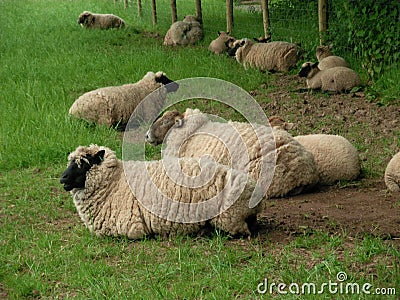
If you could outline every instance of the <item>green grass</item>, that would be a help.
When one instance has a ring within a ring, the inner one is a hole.
[[[271,80],[271,76],[252,70],[245,70],[232,59],[213,55],[207,51],[207,46],[216,31],[224,29],[224,1],[203,1],[206,40],[199,46],[182,49],[164,49],[161,38],[146,37],[141,31],[154,31],[165,34],[169,24],[169,1],[158,1],[160,22],[156,28],[151,27],[150,9],[144,7],[142,19],[138,19],[133,4],[126,12],[120,0],[115,8],[112,0],[70,1],[46,0],[27,1],[0,0],[0,51],[1,57],[0,80],[0,277],[0,297],[6,293],[9,299],[41,298],[46,299],[243,299],[270,298],[257,294],[257,286],[265,278],[277,282],[314,282],[319,284],[334,279],[338,271],[345,271],[351,280],[360,283],[369,282],[376,287],[399,287],[399,250],[390,243],[371,237],[350,238],[345,232],[332,237],[322,232],[301,236],[291,243],[272,243],[267,236],[250,240],[232,239],[217,232],[210,237],[185,237],[164,241],[154,239],[131,242],[125,239],[99,238],[90,234],[80,221],[69,194],[64,192],[57,180],[65,167],[67,154],[78,146],[95,143],[111,147],[121,156],[121,136],[115,130],[78,121],[68,117],[68,109],[78,96],[95,88],[138,81],[147,71],[163,70],[173,79],[206,76],[220,78],[236,84],[249,91]],[[124,18],[129,24],[126,29],[104,31],[84,30],[76,24],[77,16],[84,10],[99,12],[112,12]],[[253,25],[260,16],[237,12],[237,34],[243,36],[261,35],[261,30],[254,34],[254,27],[238,26],[250,18]],[[398,77],[398,72],[394,71],[377,83],[377,88],[384,93]],[[214,112],[220,110],[225,119],[234,116],[229,111],[211,103],[202,103],[199,108]],[[178,0],[178,12],[180,16],[194,12],[194,4]],[[313,296],[292,296],[293,299],[313,299]],[[304,39],[305,45],[313,45],[315,40]],[[150,158],[158,153],[150,148]]]

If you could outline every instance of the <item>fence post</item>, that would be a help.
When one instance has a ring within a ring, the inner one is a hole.
[[[233,17],[233,0],[226,0],[226,31],[230,33],[232,33],[233,23],[234,22]]]
[[[154,27],[157,23],[157,19],[156,4],[156,0],[152,0],[152,17],[153,25]]]
[[[128,7],[128,0],[124,0],[124,9],[126,10]]]
[[[262,0],[261,3],[262,3],[263,21],[264,33],[264,37],[266,38],[270,37],[270,20],[269,15],[268,0]]]
[[[138,16],[140,19],[141,15],[141,11],[142,7],[141,0],[137,0],[137,4]]]
[[[200,23],[203,24],[202,15],[202,13],[201,0],[196,0],[196,16]]]
[[[325,37],[327,29],[327,22],[328,18],[327,13],[327,0],[318,0],[318,11],[319,27],[320,43],[322,46],[325,42]]]
[[[176,0],[171,0],[171,7],[172,19],[172,23],[175,23],[177,20],[177,13]]]

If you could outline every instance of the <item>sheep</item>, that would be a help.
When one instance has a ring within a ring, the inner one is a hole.
[[[339,135],[317,134],[312,134],[308,135],[304,135],[296,136],[293,138],[306,148],[313,156],[316,164],[319,177],[318,185],[330,185],[341,180],[346,180],[350,181],[355,179],[359,176],[361,169],[359,157],[357,149],[345,138]]]
[[[301,49],[296,45],[291,43],[279,41],[264,43],[255,43],[246,38],[244,39],[238,40],[233,43],[233,48],[229,50],[229,54],[236,57],[237,61],[242,64],[245,68],[252,67],[256,68],[262,71],[282,71],[284,72],[295,66],[301,57]]]
[[[389,162],[386,168],[384,176],[385,183],[388,189],[393,192],[400,192],[400,152],[396,153]]]
[[[164,46],[170,46],[181,45],[185,46],[190,44],[194,44],[200,41],[204,38],[204,32],[201,24],[195,16],[186,16],[182,21],[178,21],[173,23],[170,28],[167,32],[164,39]]]
[[[230,32],[218,31],[218,37],[212,41],[211,42],[209,46],[208,50],[216,54],[221,54],[227,52],[229,45],[233,44],[233,43],[236,39],[228,34]]]
[[[66,191],[70,192],[80,218],[89,231],[99,236],[125,236],[131,240],[156,235],[163,237],[169,237],[182,234],[194,234],[206,229],[209,225],[233,235],[250,235],[249,222],[255,221],[258,207],[249,208],[249,199],[255,188],[255,182],[243,173],[206,159],[198,160],[189,158],[154,161],[122,161],[117,158],[114,151],[106,147],[93,144],[89,146],[80,146],[68,156],[68,167],[62,174],[60,181]],[[197,179],[204,180],[204,184],[189,186]],[[177,182],[182,176],[187,178]],[[176,165],[179,170],[172,168]]]
[[[92,13],[89,11],[85,11],[79,15],[78,22],[82,27],[91,28],[105,29],[116,28],[121,28],[125,26],[125,21],[121,18],[115,15],[111,14],[98,14]]]
[[[166,146],[162,154],[166,156],[189,157],[201,157],[205,155],[210,155],[219,163],[230,165],[234,168],[243,171],[248,171],[250,176],[255,179],[266,183],[272,182],[269,186],[265,187],[265,198],[276,198],[299,193],[314,186],[318,180],[318,175],[313,156],[286,131],[276,127],[272,128],[255,124],[235,122],[222,123],[210,121],[206,115],[197,110],[187,109],[184,114],[174,111],[168,111],[152,125],[146,135],[146,142],[155,145],[165,142]],[[271,164],[275,165],[273,174],[262,172],[262,167]],[[244,143],[243,149],[238,146]],[[244,157],[247,152],[248,158]]]
[[[360,78],[356,72],[351,69],[344,67],[336,67],[324,70],[320,70],[318,67],[318,63],[307,62],[302,65],[301,71],[297,74],[301,77],[307,77],[306,83],[308,89],[320,89],[323,91],[329,91],[338,93],[345,92],[349,91],[360,84],[361,82]]]
[[[345,67],[350,68],[350,65],[343,58],[338,56],[334,56],[330,50],[332,49],[333,45],[329,45],[331,46],[317,46],[316,49],[316,55],[318,62],[319,60],[318,69],[323,70],[335,67]]]
[[[120,86],[113,86],[101,88],[88,92],[80,96],[72,105],[69,110],[70,115],[100,124],[105,124],[109,126],[113,126],[117,125],[121,128],[128,123],[130,116],[141,101],[147,96],[151,94],[154,98],[154,103],[155,107],[161,107],[165,99],[166,93],[175,91],[179,88],[178,84],[172,81],[161,71],[155,73],[149,72],[138,82],[131,84],[127,84]],[[152,93],[158,89],[157,94]]]

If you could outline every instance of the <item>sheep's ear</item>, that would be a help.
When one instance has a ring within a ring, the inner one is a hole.
[[[242,46],[244,46],[246,42],[245,40],[242,40],[239,45]]]
[[[105,151],[104,149],[99,151],[92,157],[91,165],[95,164],[100,164],[104,159]]]
[[[175,125],[176,127],[180,127],[183,126],[184,122],[184,118],[183,120],[182,116],[179,116],[175,118]]]
[[[219,37],[221,35],[221,31],[220,31],[217,32]]]

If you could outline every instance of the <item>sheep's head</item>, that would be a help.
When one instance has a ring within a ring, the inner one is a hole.
[[[197,17],[192,15],[188,15],[184,17],[183,21],[186,22],[199,22],[200,24],[200,19]]]
[[[178,90],[179,86],[179,84],[169,79],[164,72],[160,71],[156,72],[158,73],[149,72],[144,76],[142,80],[155,80],[153,81],[162,85],[166,87],[167,92],[174,92]]]
[[[316,47],[316,57],[318,61],[320,61],[324,58],[330,56],[334,55],[333,54],[331,51],[331,50],[333,47],[332,43],[331,45],[327,46],[323,46],[321,45]]]
[[[178,127],[182,126],[183,124],[184,115],[175,110],[170,111],[166,111],[160,118],[156,120],[147,132],[145,138],[147,142],[155,146],[162,143],[168,132],[173,126]]]
[[[257,38],[253,38],[253,40],[259,43],[266,43],[271,42],[271,37],[269,34],[268,36],[264,37],[266,36],[261,36]]]
[[[301,69],[298,74],[301,77],[312,78],[316,73],[320,71],[318,67],[318,63],[306,62],[304,64],[303,62]]]
[[[84,25],[88,26],[87,25],[93,24],[95,18],[92,13],[88,11],[84,11],[84,12],[80,14],[78,20],[78,24]]]
[[[60,183],[63,184],[66,191],[70,191],[75,188],[77,189],[81,189],[85,188],[86,176],[88,171],[95,165],[99,165],[103,161],[105,153],[104,148],[92,154],[88,153],[82,156],[77,156],[73,155],[73,154],[69,156],[69,164],[66,170],[61,175]]]
[[[238,40],[237,40],[232,43],[230,49],[228,51],[229,56],[235,56],[239,48],[244,47],[247,45],[251,45],[252,43],[251,41],[246,38]]]

